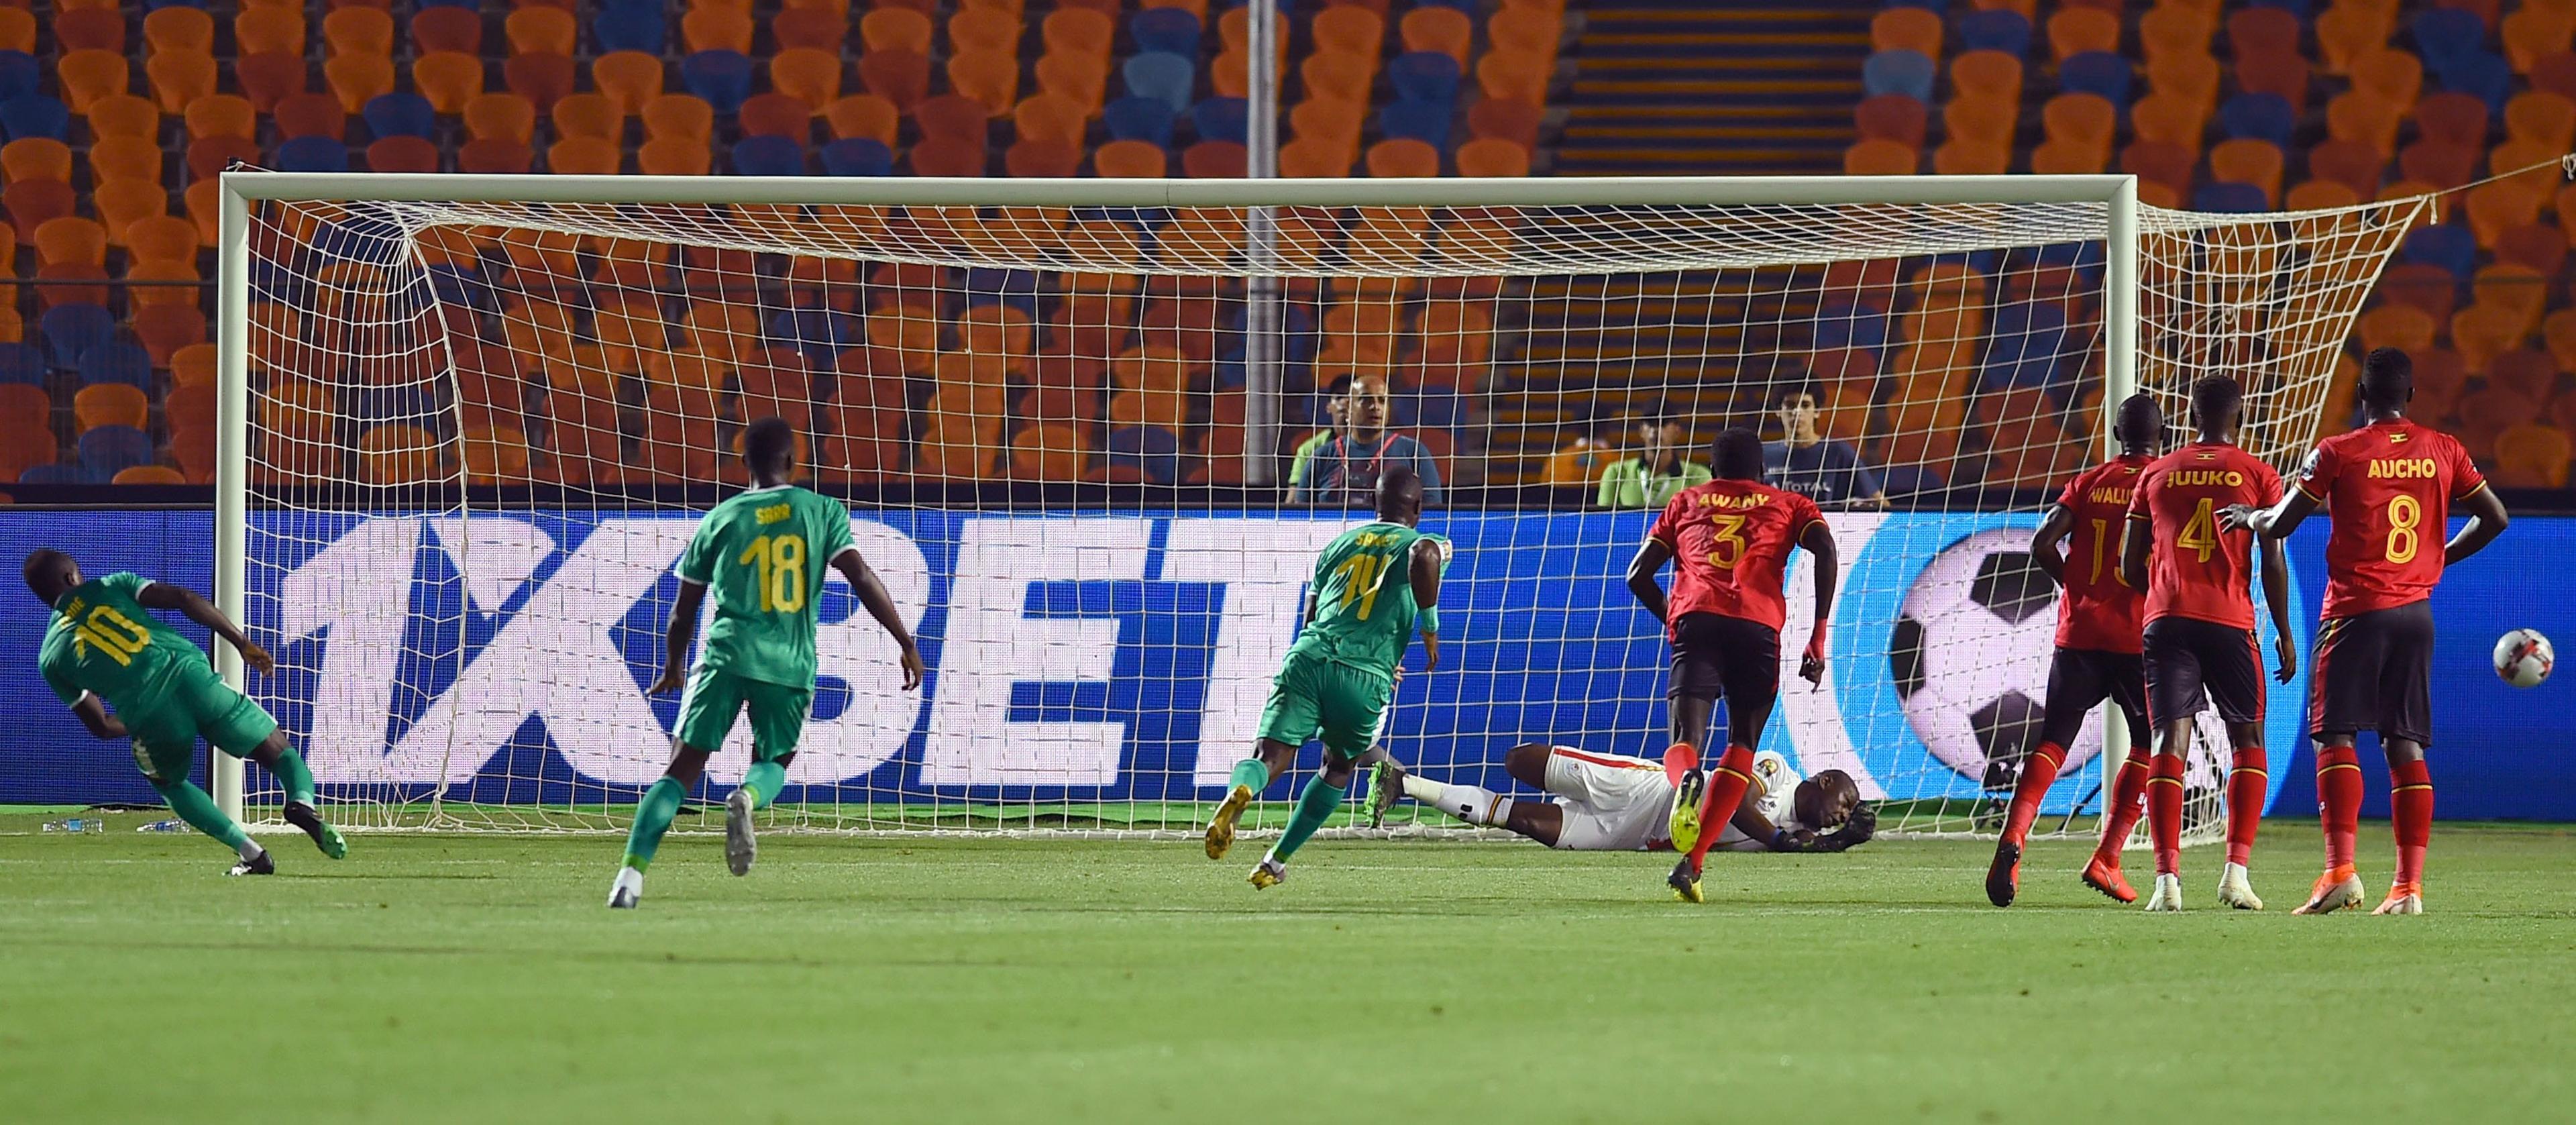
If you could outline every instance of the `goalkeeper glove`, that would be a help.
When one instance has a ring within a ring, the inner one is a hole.
[[[1833,832],[1817,838],[1815,851],[1840,852],[1867,842],[1874,837],[1877,815],[1873,806],[1864,804],[1856,807],[1850,817]]]

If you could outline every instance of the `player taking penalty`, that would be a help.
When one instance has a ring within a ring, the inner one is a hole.
[[[345,857],[346,841],[315,811],[313,775],[275,720],[260,705],[224,684],[196,644],[163,624],[151,610],[176,610],[232,645],[248,668],[267,675],[275,661],[217,607],[193,591],[123,572],[85,581],[74,559],[47,547],[27,555],[23,575],[33,594],[55,610],[40,653],[40,671],[52,689],[100,739],[130,738],[135,764],[182,821],[237,851],[231,875],[270,875],[276,870],[270,854],[187,778],[199,736],[223,753],[257,762],[276,775],[286,792],[285,818],[310,836],[326,857]]]
[[[1207,857],[1221,860],[1230,849],[1241,814],[1259,792],[1292,766],[1298,749],[1320,734],[1324,747],[1323,768],[1309,780],[1281,837],[1248,877],[1257,890],[1285,881],[1288,861],[1343,802],[1356,764],[1373,744],[1404,653],[1417,627],[1423,635],[1428,671],[1439,666],[1437,597],[1446,556],[1441,543],[1418,532],[1424,485],[1410,468],[1394,465],[1380,474],[1373,494],[1377,520],[1342,533],[1320,553],[1310,582],[1303,628],[1285,658],[1261,717],[1254,756],[1235,763],[1226,797],[1204,834]]]
[[[746,708],[751,721],[753,761],[742,783],[726,800],[726,860],[733,875],[747,875],[757,855],[752,813],[768,806],[783,786],[810,706],[815,676],[817,613],[826,565],[842,574],[865,609],[899,646],[905,691],[919,687],[925,666],[899,611],[852,541],[850,513],[842,503],[794,485],[795,431],[781,419],[769,416],[745,427],[741,456],[753,486],[720,504],[702,520],[675,568],[681,583],[667,627],[663,673],[648,691],[657,695],[682,689],[684,664],[705,598],[714,593],[713,618],[680,704],[671,763],[640,800],[608,906],[633,909],[640,901],[644,874],[688,791]]]
[[[2261,910],[2246,870],[2268,788],[2262,726],[2266,701],[2249,592],[2256,536],[2220,525],[2219,512],[2232,505],[2271,506],[2282,496],[2278,473],[2234,444],[2242,406],[2242,390],[2230,376],[2214,375],[2197,380],[2190,393],[2197,440],[2155,461],[2140,474],[2128,513],[2121,572],[2131,587],[2146,590],[2142,651],[2150,717],[2159,737],[2145,792],[2158,877],[2147,910],[2182,910],[2179,858],[2186,755],[2205,692],[2225,723],[2234,755],[2226,793],[2227,856],[2217,894],[2222,904],[2241,909]],[[2287,683],[2297,663],[2288,617],[2288,573],[2280,541],[2261,542],[2261,578],[2277,636],[2278,678]]]
[[[2132,740],[2148,738],[2141,646],[2141,597],[2120,577],[2120,538],[2137,479],[2161,449],[2164,417],[2152,397],[2139,393],[2121,403],[2115,427],[2122,454],[2073,478],[2047,512],[2031,543],[2035,563],[2060,587],[2059,618],[2042,719],[2041,742],[2024,761],[1985,885],[1992,904],[2009,907],[2017,896],[2020,857],[2040,805],[2090,713],[2107,698],[2123,711]],[[2125,904],[2137,898],[2121,872],[2120,850],[2142,812],[2151,756],[2140,746],[2131,748],[2116,781],[2097,849],[2081,875],[2086,884]]]
[[[2375,730],[2388,766],[2397,857],[2392,889],[2374,914],[2421,914],[2423,864],[2433,810],[2433,788],[2424,756],[2432,729],[2429,681],[2434,634],[2430,597],[2446,566],[2473,555],[2506,529],[2508,514],[2458,440],[2405,418],[2412,395],[2412,359],[2395,348],[2378,348],[2368,354],[2358,388],[2367,424],[2321,442],[2302,467],[2297,487],[2269,510],[2232,506],[2221,516],[2224,526],[2248,528],[2269,543],[2283,539],[2321,505],[2330,513],[2326,588],[2312,656],[2311,735],[2316,745],[2317,783],[2327,867],[2297,914],[2323,914],[2359,904],[2364,892],[2354,866],[2356,823],[2363,788],[2354,744],[2358,730]],[[2468,509],[2472,519],[2439,550],[2429,540],[2444,533],[2453,501]]]
[[[1715,480],[1683,490],[1669,502],[1628,568],[1630,592],[1665,626],[1674,653],[1668,694],[1673,758],[1697,756],[1719,696],[1728,704],[1728,744],[1712,770],[1683,770],[1670,829],[1673,840],[1694,840],[1667,880],[1684,901],[1700,902],[1704,858],[1723,833],[1700,828],[1732,817],[1753,778],[1755,751],[1777,697],[1780,665],[1779,631],[1787,614],[1783,586],[1789,555],[1801,545],[1815,555],[1814,621],[1799,670],[1812,685],[1821,683],[1837,567],[1836,543],[1815,502],[1802,495],[1766,486],[1761,442],[1750,430],[1731,428],[1719,434],[1713,449]],[[1668,561],[1676,568],[1669,596],[1656,577]]]

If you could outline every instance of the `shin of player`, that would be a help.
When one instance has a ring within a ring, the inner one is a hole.
[[[234,647],[248,668],[264,675],[274,671],[274,660],[219,609],[196,592],[122,572],[85,582],[74,559],[48,547],[28,555],[24,575],[31,591],[55,610],[39,660],[46,682],[97,738],[130,739],[136,764],[181,820],[237,851],[233,875],[272,874],[273,859],[187,777],[199,737],[223,753],[257,762],[273,772],[286,792],[285,817],[334,860],[347,854],[345,839],[316,812],[313,774],[274,719],[260,705],[223,683],[197,645],[161,623],[154,610],[176,610]]]
[[[2245,527],[2270,542],[2283,539],[2320,506],[2330,513],[2326,592],[2312,658],[2311,734],[2316,744],[2319,808],[2325,842],[2325,869],[2298,914],[2323,914],[2359,904],[2364,893],[2354,863],[2354,838],[2362,784],[2354,737],[2364,728],[2377,731],[2390,771],[2397,860],[2392,888],[2378,913],[2421,913],[2422,862],[2432,816],[2433,790],[2423,751],[2431,738],[2430,664],[2434,635],[2430,598],[2445,566],[2475,554],[2506,528],[2508,515],[2459,441],[2406,418],[2412,395],[2412,359],[2397,349],[2380,347],[2367,356],[2358,389],[2367,424],[2321,442],[2302,466],[2298,486],[2269,509],[2238,507],[2224,514],[2229,527]],[[2429,540],[2445,529],[2454,502],[2473,517],[2439,550]]]
[[[1988,899],[1996,906],[2009,906],[2017,897],[2020,860],[2028,833],[2083,724],[2106,698],[2120,708],[2132,732],[2147,733],[2141,642],[2143,599],[2121,576],[2116,539],[2140,475],[2161,450],[2164,418],[2152,397],[2139,393],[2121,403],[2116,426],[2122,454],[2070,480],[2032,538],[2033,559],[2060,589],[2058,627],[2045,697],[2041,742],[2024,761],[1987,878]],[[2106,818],[2106,840],[2124,841],[2139,809],[2149,764],[2143,750],[2121,769]],[[2136,899],[2120,869],[2117,842],[2099,848],[2081,876],[2087,884],[2123,903]]]
[[[753,487],[721,503],[702,520],[675,569],[681,582],[666,630],[664,671],[648,691],[657,695],[686,687],[674,736],[673,760],[640,800],[608,906],[629,909],[639,904],[644,875],[685,797],[742,712],[750,712],[754,760],[742,784],[726,801],[727,862],[734,875],[747,874],[757,853],[751,815],[776,797],[795,753],[813,691],[817,608],[827,565],[848,580],[859,602],[899,646],[905,691],[919,687],[924,666],[900,611],[852,542],[850,515],[843,504],[795,485],[794,430],[773,416],[745,427],[742,456]],[[712,624],[693,672],[686,661],[702,606],[712,589],[715,602]]]
[[[1699,804],[1676,813],[1675,837],[1697,840],[1666,880],[1680,898],[1700,902],[1704,857],[1747,790],[1761,733],[1777,700],[1780,632],[1786,613],[1783,583],[1792,549],[1803,546],[1814,555],[1815,615],[1799,671],[1812,684],[1821,683],[1837,567],[1834,539],[1817,505],[1803,495],[1766,486],[1760,440],[1749,430],[1734,428],[1720,433],[1713,450],[1716,480],[1683,490],[1669,502],[1630,565],[1626,583],[1642,605],[1664,624],[1674,652],[1669,699],[1674,743],[1699,746],[1718,697],[1728,704],[1727,746],[1711,768],[1683,778],[1685,798],[1698,786]],[[1676,568],[1670,595],[1657,583],[1657,575],[1668,561]]]
[[[2243,392],[2231,377],[2212,375],[2195,382],[2191,396],[2197,440],[2160,458],[2141,472],[2128,512],[2121,571],[2132,587],[2146,590],[2142,652],[2149,712],[2159,734],[2147,788],[2147,814],[2156,851],[2157,879],[2148,910],[2180,910],[2179,852],[2184,768],[2193,733],[2193,717],[2207,697],[2225,723],[2234,755],[2228,785],[2227,856],[2217,894],[2223,904],[2244,909],[2261,909],[2246,869],[2266,793],[2262,722],[2266,702],[2250,590],[2258,537],[2222,526],[2219,513],[2231,505],[2270,506],[2281,498],[2278,474],[2235,444]],[[2287,565],[2279,540],[2259,543],[2261,581],[2276,633],[2277,676],[2285,684],[2295,673],[2296,655],[2288,618]]]
[[[1225,798],[1204,834],[1204,850],[1212,860],[1226,856],[1242,814],[1262,788],[1290,767],[1299,747],[1321,735],[1325,765],[1300,792],[1296,808],[1278,840],[1248,878],[1256,889],[1266,889],[1285,880],[1288,861],[1343,803],[1356,762],[1372,745],[1413,634],[1421,631],[1428,670],[1437,669],[1439,656],[1437,604],[1441,574],[1448,558],[1441,542],[1418,531],[1425,483],[1408,468],[1390,467],[1379,474],[1374,493],[1377,520],[1341,534],[1319,556],[1309,588],[1303,629],[1285,658],[1261,717],[1255,755],[1235,764]]]

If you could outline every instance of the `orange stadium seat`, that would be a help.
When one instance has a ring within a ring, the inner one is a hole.
[[[126,28],[123,14],[113,6],[95,8],[57,9],[52,23],[57,48],[64,52],[94,50],[123,54],[126,48]]]
[[[640,52],[625,51],[603,54],[592,61],[591,72],[597,91],[615,103],[624,115],[638,115],[645,105],[661,95],[664,88],[664,64],[660,58]]]
[[[421,8],[410,22],[411,45],[415,53],[452,52],[481,56],[484,36],[481,16],[471,9],[442,5]]]
[[[49,180],[69,184],[73,168],[73,153],[62,141],[41,137],[26,137],[8,143],[0,149],[0,182],[11,184],[30,179]]]
[[[724,50],[748,55],[752,49],[755,28],[749,10],[698,7],[687,12],[680,19],[681,40],[689,52]]]
[[[549,119],[557,138],[582,137],[613,141],[620,139],[624,130],[624,116],[615,103],[605,95],[596,93],[582,93],[567,96],[557,101],[549,111]]]
[[[2097,8],[2062,8],[2048,20],[2047,34],[2054,60],[2062,64],[2069,56],[2089,52],[2118,52],[2121,36],[2121,22],[2117,12]]]
[[[142,388],[120,383],[104,383],[81,388],[74,396],[73,404],[76,432],[84,432],[102,425],[121,425],[146,430],[149,425],[150,399]]]
[[[442,115],[456,115],[461,113],[467,101],[484,91],[483,61],[479,58],[458,51],[424,53],[413,61],[411,71],[414,88]]]
[[[857,64],[857,74],[863,88],[893,104],[899,110],[907,110],[928,96],[930,65],[924,54],[908,51],[871,51],[862,57]]]
[[[664,138],[694,141],[704,146],[714,134],[714,111],[706,101],[691,94],[672,93],[658,96],[643,106],[640,115],[647,140]]]
[[[505,37],[513,55],[540,53],[571,55],[576,54],[578,38],[577,22],[572,12],[563,9],[529,5],[513,11],[505,20]]]
[[[525,144],[533,139],[537,114],[535,108],[527,99],[512,93],[482,93],[468,99],[462,108],[463,124],[469,136],[478,139],[503,139]]]
[[[1039,60],[1034,71],[1040,91],[1062,95],[1083,104],[1089,113],[1097,114],[1105,98],[1108,71],[1107,62],[1087,56],[1050,53]]]
[[[395,26],[390,14],[381,10],[362,7],[342,7],[329,12],[323,20],[323,36],[331,55],[358,54],[390,57],[395,41]]]
[[[238,51],[243,55],[273,53],[302,57],[305,50],[306,20],[300,10],[280,7],[248,7],[235,16],[234,37]]]
[[[862,138],[878,140],[892,149],[896,141],[901,115],[890,101],[872,94],[857,94],[836,99],[823,109],[823,115],[832,134],[837,139]]]
[[[210,52],[174,50],[156,52],[145,63],[147,81],[153,97],[165,113],[178,113],[194,100],[213,94],[216,89],[218,69]]]
[[[1406,13],[1399,25],[1404,49],[1409,52],[1447,53],[1463,69],[1467,64],[1475,29],[1466,14],[1454,8],[1427,5],[1416,7]]]
[[[808,47],[794,47],[781,50],[768,62],[772,89],[805,102],[811,112],[820,112],[840,97],[843,75],[841,58],[837,53]]]
[[[12,50],[30,54],[35,53],[37,26],[34,15],[28,9],[9,7],[0,9],[0,50]],[[198,45],[198,50],[211,50],[211,25],[209,21],[209,34],[205,42]],[[146,19],[147,42],[153,42],[150,38],[151,22]],[[203,12],[195,12],[201,19],[205,18]]]
[[[1022,34],[1022,24],[1017,14],[991,9],[965,8],[950,17],[947,26],[952,49],[963,52],[1017,53]]]
[[[871,10],[858,21],[860,38],[868,52],[897,51],[927,55],[931,52],[934,27],[927,15],[915,10],[892,7],[879,7]],[[1057,17],[1077,14],[1078,10],[1061,10],[1050,18],[1050,27]],[[1105,52],[1107,43],[1104,37],[1101,49]],[[1107,17],[1098,17],[1105,26]],[[1096,12],[1079,14],[1097,16]]]
[[[1943,56],[1944,25],[1940,16],[1927,9],[1907,6],[1882,9],[1873,17],[1870,29],[1871,51],[1913,50],[1935,60]]]
[[[2569,50],[2572,38],[2576,38],[2576,10],[2562,4],[2524,3],[2503,18],[2497,38],[2514,74],[2530,75],[2536,70],[2541,60]]]
[[[63,99],[75,113],[86,113],[91,105],[99,100],[128,93],[129,63],[122,53],[104,50],[77,50],[64,53],[55,61],[55,73],[63,93]]]

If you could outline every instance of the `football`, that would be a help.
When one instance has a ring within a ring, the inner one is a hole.
[[[2537,686],[2549,677],[2554,663],[2554,651],[2550,641],[2536,630],[2516,628],[2499,638],[2493,650],[2493,663],[2499,677],[2515,687],[2526,688]]]

